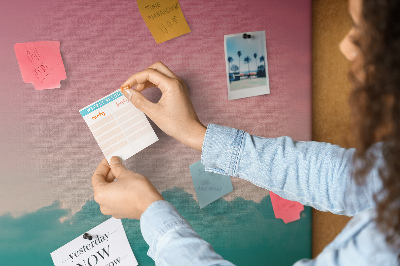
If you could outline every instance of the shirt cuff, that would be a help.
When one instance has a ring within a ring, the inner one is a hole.
[[[241,153],[243,149],[244,140],[244,131],[236,129],[213,124],[209,124],[205,136],[202,149],[201,161],[204,166],[206,171],[218,173],[224,175],[234,176],[237,177],[237,170]]]
[[[141,216],[140,220],[140,224],[141,230],[143,237],[149,246],[149,249],[147,255],[151,257],[154,261],[157,254],[157,245],[162,237],[168,232],[172,230],[176,230],[182,227],[187,227],[191,228],[188,222],[182,217],[174,206],[168,202],[164,200],[160,200],[152,203],[145,211]]]

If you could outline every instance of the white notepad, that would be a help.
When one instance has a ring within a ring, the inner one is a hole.
[[[113,265],[124,266],[134,266],[138,265],[137,261],[133,253],[120,219],[111,218],[87,232],[93,239],[84,239],[82,235],[78,237],[51,253],[52,260],[55,266],[109,266]]]
[[[88,126],[108,162],[112,156],[117,156],[124,160],[132,156],[157,141],[158,139],[144,113],[137,109],[122,93],[118,90],[93,103],[79,111]]]

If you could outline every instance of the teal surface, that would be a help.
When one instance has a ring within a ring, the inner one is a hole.
[[[275,219],[269,195],[259,203],[241,198],[236,198],[232,201],[219,199],[201,210],[192,195],[179,188],[173,188],[162,193],[163,197],[174,205],[200,235],[213,246],[217,253],[221,254],[224,258],[238,265],[291,265],[299,259],[311,257],[311,207],[305,207],[300,220],[285,225],[281,219]],[[17,265],[52,265],[50,253],[81,234],[108,219],[109,217],[101,214],[97,203],[92,200],[87,202],[81,210],[62,223],[58,220],[70,214],[68,210],[62,209],[59,202],[55,202],[50,206],[44,207],[36,212],[27,214],[18,218],[14,218],[8,215],[0,216],[0,265],[10,266]],[[153,261],[146,255],[148,247],[141,235],[139,221],[123,219],[123,224],[133,251],[140,265],[154,265]]]

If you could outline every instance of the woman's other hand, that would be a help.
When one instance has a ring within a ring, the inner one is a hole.
[[[191,102],[186,84],[178,77],[166,66],[161,62],[157,62],[145,70],[135,74],[122,84],[121,89],[123,93],[131,102],[137,108],[143,112],[162,130],[167,134],[188,146],[201,151],[204,138],[206,132],[206,128],[199,120]],[[153,103],[146,99],[140,92],[151,87],[157,87],[161,90],[162,94],[161,98],[157,103]],[[136,89],[131,88],[136,85]],[[130,89],[126,89],[128,85]]]
[[[103,159],[96,169],[92,178],[92,184],[94,192],[94,200],[100,205],[100,209],[103,214],[112,216],[119,219],[126,218],[135,219],[139,219],[145,210],[154,202],[160,200],[164,200],[160,193],[155,188],[149,180],[143,175],[127,170],[118,157],[112,157],[109,165],[106,159]],[[114,179],[117,179],[114,183]]]

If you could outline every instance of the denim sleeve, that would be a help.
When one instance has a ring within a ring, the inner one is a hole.
[[[352,177],[352,158],[356,149],[346,149],[327,143],[294,141],[289,137],[269,138],[254,137],[243,131],[231,128],[209,124],[204,140],[202,152],[202,164],[206,166],[206,171],[209,171],[241,178],[261,187],[269,190],[286,199],[296,201],[323,211],[329,211],[333,213],[351,216],[376,206],[373,199],[374,193],[378,191],[381,185],[377,170],[372,171],[363,186],[358,186]]]
[[[149,247],[148,255],[155,261],[156,265],[220,265],[222,266],[227,265],[232,266],[233,264],[225,260],[215,252],[211,245],[200,237],[183,217],[179,213],[173,205],[165,201],[156,201],[150,205],[142,215],[140,219],[141,232]]]

